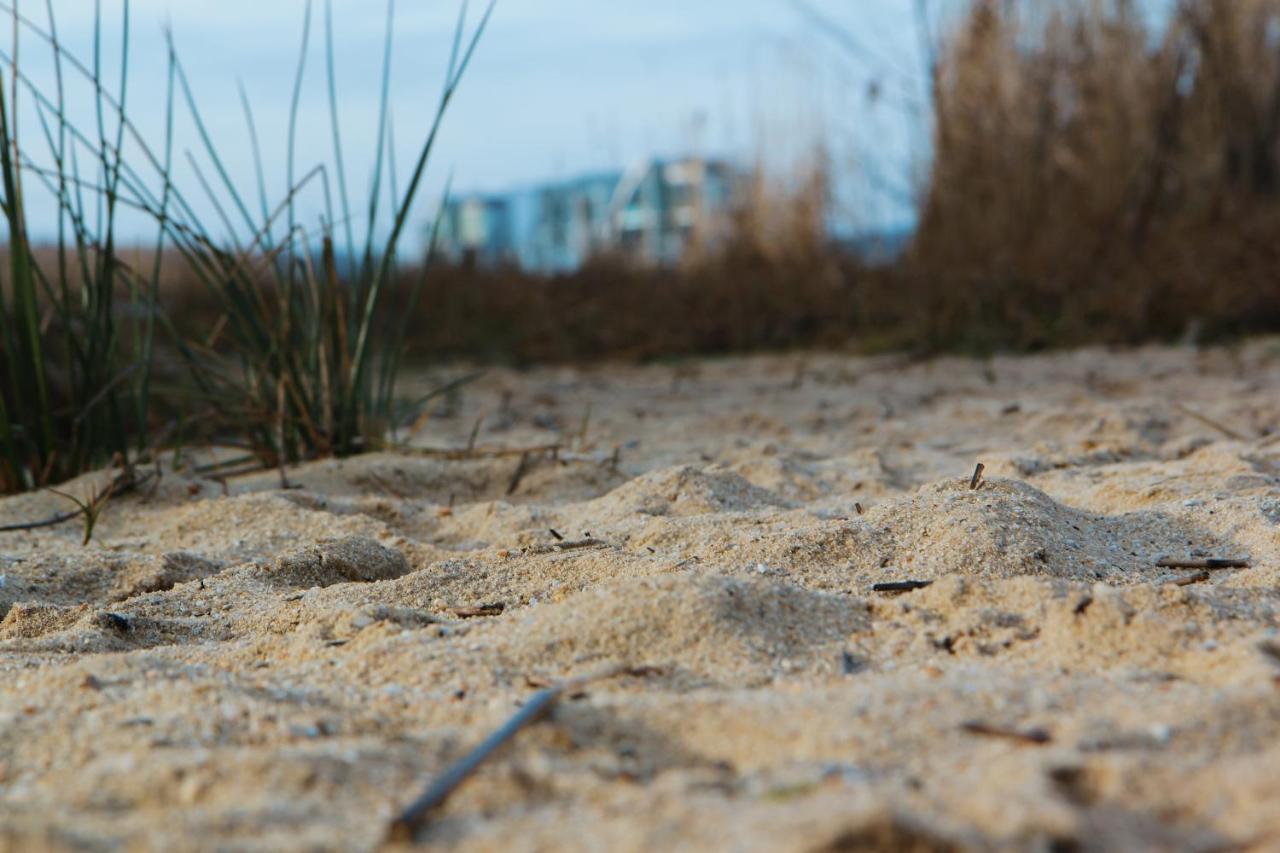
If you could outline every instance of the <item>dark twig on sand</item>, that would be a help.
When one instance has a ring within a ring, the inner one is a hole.
[[[531,546],[524,549],[524,554],[537,555],[595,548],[609,547],[610,543],[598,539],[589,538],[575,541],[561,541]]]
[[[1173,408],[1183,414],[1195,420],[1220,432],[1230,439],[1242,442],[1247,442],[1251,439],[1207,416],[1193,410],[1186,406],[1179,403],[1174,403]]]
[[[863,659],[846,650],[841,653],[841,670],[843,675],[853,675],[859,673],[867,667],[867,662]]]
[[[0,526],[0,533],[26,531],[56,526],[84,515],[86,511],[85,505],[74,510],[64,511],[44,519],[28,522],[23,522]],[[140,477],[131,468],[124,471],[113,479],[103,494],[115,497],[125,494],[136,489],[154,477],[155,473],[149,472]],[[62,494],[53,490],[55,494]]]
[[[505,611],[505,604],[500,602],[482,605],[458,607],[452,609],[452,613],[459,618],[473,618],[499,615]]]
[[[1249,561],[1244,559],[1212,558],[1164,558],[1155,563],[1158,568],[1196,569],[1203,570],[1242,569],[1251,567]]]
[[[474,453],[481,428],[485,418],[485,414],[481,414],[476,420],[470,433],[465,452],[469,454]]]
[[[381,490],[388,493],[401,500],[409,500],[408,496],[402,491],[398,489],[384,478],[373,472],[369,472],[364,475],[367,480]]]
[[[518,465],[509,483],[506,493],[507,497],[513,495],[517,490],[530,465],[531,456],[529,452],[521,453]]]
[[[613,665],[579,677],[565,680],[537,692],[497,730],[442,774],[415,800],[393,820],[388,830],[387,841],[393,843],[411,843],[416,834],[426,823],[432,812],[444,804],[450,795],[476,771],[484,761],[522,729],[547,714],[563,696],[576,694],[589,683],[614,677],[632,671],[630,667],[622,665]]]
[[[983,463],[979,462],[976,466],[969,485],[970,490],[976,490],[981,486],[985,467]]]
[[[393,448],[396,452],[407,455],[423,456],[456,461],[461,460],[488,459],[530,455],[555,454],[561,449],[559,444],[547,444],[524,447],[485,447],[481,446],[461,448],[428,448],[397,445]]]
[[[1273,640],[1264,640],[1258,644],[1258,650],[1270,660],[1274,664],[1280,665],[1280,643]]]
[[[963,723],[961,727],[966,732],[978,735],[1008,739],[1033,744],[1046,744],[1052,740],[1051,734],[1043,728],[1017,729],[997,726],[976,720]]]
[[[925,588],[933,584],[933,580],[910,580],[904,581],[876,583],[872,587],[872,592],[907,592]]]
[[[45,528],[59,525],[82,515],[82,510],[78,509],[59,513],[45,519],[29,522],[24,522],[0,526],[0,532],[17,532]]]

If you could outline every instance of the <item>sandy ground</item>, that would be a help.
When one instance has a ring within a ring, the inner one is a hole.
[[[651,668],[593,684],[524,731],[454,795],[417,838],[421,844],[460,849],[1059,850],[1280,850],[1280,342],[1262,341],[1228,350],[1089,351],[1032,358],[918,363],[827,355],[752,358],[621,369],[494,372],[439,405],[413,441],[422,447],[465,447],[479,422],[471,458],[386,453],[290,470],[291,490],[270,474],[217,482],[192,472],[209,454],[192,451],[143,491],[111,501],[88,548],[76,524],[0,537],[0,847],[19,849],[377,849],[395,812],[548,682],[615,663]],[[66,506],[49,493],[0,500],[0,524],[42,517]],[[1163,560],[1244,559],[1249,567],[1201,571],[1157,566]],[[901,595],[872,591],[877,582],[933,581]],[[491,456],[488,450],[554,445],[561,451]],[[975,462],[987,465],[981,489],[969,489]],[[484,605],[502,605],[497,615],[465,615]],[[67,486],[84,492],[107,473]]]

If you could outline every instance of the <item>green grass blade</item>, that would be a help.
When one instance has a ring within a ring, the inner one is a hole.
[[[496,6],[496,0],[491,0],[451,78],[447,82],[427,137],[422,146],[410,180],[395,215],[395,219],[377,268],[369,285],[360,317],[360,325],[353,352],[351,384],[358,386],[361,382],[368,352],[369,336],[381,289],[384,285],[397,248],[399,238],[407,221],[412,205],[446,113]],[[353,414],[348,411],[345,420],[350,420]]]
[[[164,181],[150,283],[142,351],[142,357],[145,369],[141,380],[137,404],[137,424],[144,425],[151,407],[151,383],[157,315],[160,309],[159,298],[167,229],[165,223],[168,212],[171,188],[170,180],[174,134],[174,104],[175,86],[174,73],[175,57],[169,52],[167,66],[165,110]],[[138,450],[142,451],[145,440],[145,430],[138,429]]]
[[[296,222],[294,201],[296,144],[297,121],[306,66],[310,34],[312,6],[311,0],[307,0],[305,6],[302,41],[295,75],[290,106],[287,139],[287,162],[286,166],[288,199],[287,226],[286,241],[292,246]],[[293,264],[291,259],[290,264],[289,281],[293,280]]]
[[[205,152],[208,157],[239,214],[251,232],[255,229],[254,221],[219,155],[196,102],[181,61],[175,58],[176,75],[180,91]],[[170,45],[172,48],[172,36],[170,35]],[[228,236],[234,239],[234,233]]]
[[[238,92],[248,131],[262,216],[265,223],[269,218],[269,206],[260,144],[253,112],[245,89],[242,81],[237,81]],[[267,234],[267,241],[271,241],[269,228]]]
[[[341,138],[336,84],[335,53],[333,43],[332,4],[331,0],[325,0],[325,46],[328,95],[338,194],[341,207],[349,275],[355,275],[355,243],[352,222],[352,218]]]
[[[447,180],[442,198],[433,221],[422,268],[408,292],[405,303],[400,312],[400,321],[395,330],[394,337],[386,350],[386,358],[380,384],[380,408],[389,413],[393,404],[395,385],[407,344],[408,334],[430,272],[436,258],[443,214],[451,200],[453,179],[452,173]]]
[[[387,7],[382,69],[381,73],[379,111],[377,120],[378,134],[375,151],[375,161],[369,197],[368,217],[366,227],[366,243],[362,263],[361,288],[357,288],[357,302],[364,301],[362,289],[372,285],[362,280],[373,270],[373,249],[380,198],[386,128],[389,109],[389,100],[395,9],[395,0],[388,0]]]
[[[21,158],[17,127],[18,105],[17,99],[18,83],[13,79],[12,94],[6,97],[3,76],[0,76],[0,159],[10,246],[10,285],[12,289],[14,336],[10,358],[11,385],[19,397],[16,405],[33,406],[38,425],[36,457],[42,464],[54,446],[52,418],[45,361],[39,326],[38,303],[26,222],[19,165]],[[17,58],[19,49],[19,28],[14,24],[12,55]]]

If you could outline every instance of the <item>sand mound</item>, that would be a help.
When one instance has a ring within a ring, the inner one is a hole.
[[[854,600],[809,592],[790,585],[716,577],[675,576],[599,586],[550,607],[538,608],[525,618],[502,625],[498,637],[501,657],[512,666],[533,666],[552,672],[599,661],[635,665],[675,665],[694,674],[720,679],[749,672],[789,672],[811,664],[866,623],[866,608]],[[837,652],[824,655],[831,661],[839,660]]]
[[[928,485],[910,497],[895,500],[869,512],[855,538],[862,549],[853,549],[852,558],[862,568],[876,577],[932,579],[951,574],[990,577],[1038,575],[1094,582],[1131,583],[1157,576],[1160,559],[1214,555],[1248,558],[1232,543],[1184,519],[1151,510],[1110,516],[1093,514],[1067,507],[1027,483],[1011,480],[985,480],[981,489],[971,490],[967,481],[955,479]]]
[[[139,514],[136,518],[109,513],[101,522],[100,541],[114,541],[117,547],[111,552],[121,556],[153,554],[157,542],[167,551],[184,551],[228,566],[266,558],[275,558],[297,547],[298,543],[349,536],[384,537],[390,532],[384,521],[367,514],[346,514],[330,512],[324,499],[295,491],[278,491],[278,474],[274,491],[244,492],[218,498],[195,495],[156,507],[164,511]]]
[[[775,494],[752,484],[740,475],[726,469],[702,468],[687,465],[647,473],[636,478],[590,504],[589,514],[604,519],[622,519],[637,514],[653,516],[688,517],[713,513],[742,512],[788,506],[788,502]]]
[[[347,537],[340,539],[326,539],[282,557],[266,569],[267,579],[276,584],[301,588],[322,587],[345,582],[368,582],[393,579],[408,573],[409,567],[403,554],[385,547],[373,540],[365,537]]]
[[[198,580],[215,575],[227,567],[224,563],[188,552],[176,551],[157,556],[148,556],[130,563],[117,579],[112,595],[117,600],[124,600],[147,593],[170,590],[178,584]]]
[[[29,639],[70,627],[83,617],[88,609],[87,605],[68,607],[47,604],[19,603],[10,607],[4,618],[0,623],[0,639]]]

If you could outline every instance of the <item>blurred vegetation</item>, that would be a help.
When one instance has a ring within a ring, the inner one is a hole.
[[[921,310],[918,338],[927,347],[1029,348],[1099,342],[1130,343],[1188,335],[1214,338],[1280,329],[1280,4],[1277,0],[1182,0],[1157,30],[1130,0],[1068,2],[978,2],[940,52],[934,76],[935,152],[918,234],[900,272]]]
[[[891,266],[871,266],[826,239],[831,174],[819,156],[813,174],[741,200],[729,243],[695,254],[675,270],[645,270],[605,256],[575,274],[542,277],[511,270],[436,270],[410,344],[417,356],[529,362],[617,357],[646,358],[813,346],[985,353],[1082,345],[1184,340],[1207,341],[1280,330],[1280,0],[1182,0],[1167,19],[1156,20],[1127,0],[975,0],[949,30],[931,57],[933,156],[920,196],[919,228],[903,256]]]
[[[243,446],[251,463],[265,466],[379,446],[409,407],[394,395],[403,359],[522,363],[666,357],[813,346],[983,353],[1087,344],[1220,339],[1280,328],[1280,0],[1181,0],[1166,19],[1154,21],[1130,0],[973,0],[930,56],[932,160],[920,193],[920,226],[904,254],[893,264],[872,266],[828,240],[831,164],[816,156],[812,173],[779,186],[760,179],[736,208],[729,240],[694,251],[676,269],[649,269],[601,256],[573,274],[545,277],[518,271],[403,265],[397,247],[434,135],[475,42],[459,33],[438,115],[405,188],[393,187],[390,238],[374,240],[383,173],[394,184],[394,163],[375,162],[367,234],[352,236],[341,151],[330,20],[325,15],[334,158],[326,173],[339,189],[322,234],[305,234],[293,219],[293,192],[274,207],[228,180],[175,57],[171,62],[170,117],[178,100],[200,129],[206,185],[224,200],[217,229],[198,222],[170,175],[172,139],[154,145],[137,164],[120,160],[111,138],[130,134],[123,83],[111,95],[95,62],[80,64],[59,49],[53,21],[26,26],[55,51],[63,69],[96,87],[102,130],[82,131],[66,122],[59,100],[20,78],[16,90],[39,104],[48,168],[32,166],[13,127],[16,104],[0,104],[0,169],[10,244],[0,288],[0,491],[40,486],[116,459],[137,459],[176,432]],[[157,246],[130,254],[116,246],[110,210],[124,204],[152,213],[157,223]],[[30,245],[22,186],[50,191],[60,206],[57,246]],[[320,172],[292,173],[289,184],[302,187]],[[96,162],[94,180],[78,174],[76,162]],[[107,216],[85,216],[85,196]],[[0,93],[13,83],[10,62]]]

